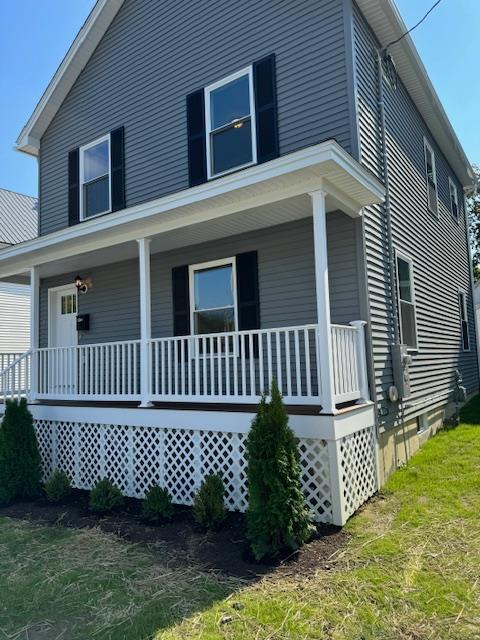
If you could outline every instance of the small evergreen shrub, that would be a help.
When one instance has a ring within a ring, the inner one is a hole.
[[[72,489],[70,480],[68,476],[64,471],[57,469],[46,483],[44,488],[46,496],[49,502],[58,503],[66,499],[70,494]]]
[[[271,401],[268,405],[264,396],[261,400],[256,417],[253,421],[246,443],[249,505],[247,512],[247,530],[251,548],[256,559],[273,558],[283,551],[296,549],[309,539],[313,531],[301,486],[301,474],[295,437],[288,425],[288,417],[278,387],[274,379],[271,386]]]
[[[41,494],[41,480],[42,476],[40,455],[38,450],[32,415],[29,411],[26,400],[22,398],[19,403],[15,401],[7,401],[4,415],[0,428],[0,504],[6,505],[16,500],[33,498]]]
[[[172,499],[167,490],[157,485],[153,485],[147,492],[144,499],[142,507],[142,513],[144,518],[151,521],[158,521],[171,519],[173,515]]]
[[[89,507],[93,512],[103,513],[111,511],[118,507],[122,506],[124,501],[123,497],[119,489],[108,479],[108,478],[104,478],[98,481],[90,493]]]
[[[222,478],[217,474],[210,474],[204,478],[200,487],[194,498],[193,507],[194,517],[197,523],[207,530],[212,530],[217,529],[226,517],[226,512],[224,504],[224,487]]]

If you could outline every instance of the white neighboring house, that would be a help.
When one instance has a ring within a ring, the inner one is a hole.
[[[24,353],[30,346],[30,285],[17,282],[0,282],[0,370],[14,359],[16,354]],[[38,219],[38,202],[36,198],[0,188],[0,251],[6,248],[37,237]]]

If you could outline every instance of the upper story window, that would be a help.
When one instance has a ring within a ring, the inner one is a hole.
[[[454,219],[458,221],[459,217],[458,190],[456,185],[453,180],[449,176],[449,190],[450,202],[451,212],[454,218]]]
[[[424,139],[424,144],[425,166],[427,186],[427,197],[428,207],[430,211],[437,215],[438,211],[437,180],[436,176],[435,157],[433,149],[426,139]]]
[[[407,345],[411,349],[418,349],[416,318],[416,314],[414,288],[413,271],[413,264],[411,259],[397,253],[396,258],[398,295],[399,305],[400,335],[402,343]]]
[[[459,291],[459,308],[461,324],[462,343],[462,347],[464,351],[468,351],[470,349],[468,320],[467,307],[466,295],[464,291]]]
[[[219,176],[234,170],[248,166],[257,162],[255,110],[252,66],[251,66],[205,88],[205,103],[207,167],[208,178]]]
[[[110,133],[105,136],[80,148],[80,218],[85,219],[111,211],[111,171],[110,148]]]
[[[235,258],[227,259],[190,266],[190,288],[191,320],[192,334],[205,334],[236,331],[237,327],[237,318]]]

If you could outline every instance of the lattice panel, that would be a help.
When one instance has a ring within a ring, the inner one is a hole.
[[[332,503],[330,477],[329,459],[328,446],[325,440],[301,439],[298,444],[300,463],[302,470],[302,478],[303,490],[308,504],[312,510],[317,521],[327,523],[332,521]]]
[[[344,500],[344,509],[347,517],[354,513],[364,502],[376,492],[377,488],[375,441],[373,427],[368,427],[340,440],[340,461],[341,478]]]
[[[245,511],[247,507],[247,488],[245,447],[246,435],[228,432],[203,431],[173,428],[134,427],[122,425],[105,425],[48,421],[37,421],[36,430],[46,479],[54,468],[61,468],[69,475],[75,488],[90,489],[102,477],[109,477],[125,495],[140,498],[154,483],[166,487],[177,504],[191,504],[194,494],[207,474],[217,472],[222,475],[225,485],[225,505],[231,510]],[[299,454],[302,471],[302,482],[307,502],[317,521],[330,522],[332,515],[328,452],[327,443],[321,440],[301,439],[299,443]]]
[[[245,436],[241,434],[218,432],[204,432],[201,439],[201,476],[203,477],[211,473],[220,473],[225,484],[225,499],[227,507],[231,510],[237,510],[245,511],[247,507],[247,493],[245,461]]]

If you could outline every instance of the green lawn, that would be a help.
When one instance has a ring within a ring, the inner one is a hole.
[[[480,397],[465,408],[463,424],[456,429],[445,430],[429,441],[404,470],[393,475],[381,497],[371,503],[347,525],[352,540],[330,561],[331,570],[320,570],[308,578],[283,577],[273,574],[250,586],[197,571],[171,568],[168,556],[163,558],[98,531],[74,531],[36,526],[0,518],[0,639],[18,640],[94,638],[139,640],[206,639],[274,640],[291,639],[359,640],[480,639],[480,424]]]

